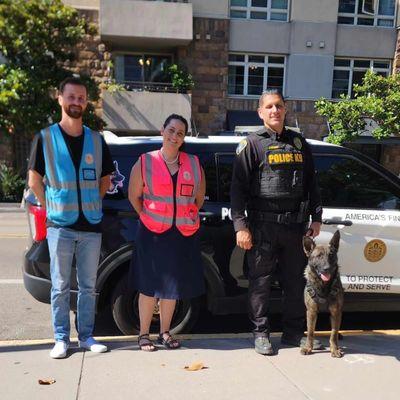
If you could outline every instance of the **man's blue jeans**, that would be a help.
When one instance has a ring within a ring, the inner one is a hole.
[[[101,242],[101,233],[77,231],[66,228],[58,228],[48,227],[47,232],[47,238],[49,247],[51,280],[52,284],[51,295],[52,320],[55,340],[69,343],[70,329],[70,284],[72,264],[74,253],[76,260],[77,278],[79,291],[78,292],[77,317],[78,325],[78,339],[85,342],[93,333],[95,314],[95,289]]]

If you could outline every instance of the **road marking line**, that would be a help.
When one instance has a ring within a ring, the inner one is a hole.
[[[16,234],[10,233],[12,234],[0,234],[0,238],[6,239],[7,238],[28,238],[28,234]]]
[[[23,279],[0,279],[0,284],[23,284]]]

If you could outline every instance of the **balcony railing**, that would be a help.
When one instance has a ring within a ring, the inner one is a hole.
[[[175,113],[182,115],[187,119],[191,119],[191,97],[189,94],[173,93],[166,91],[160,90],[154,91],[144,90],[144,83],[139,81],[139,85],[136,83],[132,85],[133,90],[106,92],[103,93],[103,118],[107,125],[107,129],[117,132],[119,131],[130,132],[137,134],[153,134],[157,133],[168,115]],[[159,89],[172,87],[170,85],[160,84]],[[153,84],[150,89],[157,88],[157,85]]]
[[[118,47],[119,46],[133,48],[148,48],[149,44],[154,48],[161,49],[187,45],[193,40],[193,8],[191,3],[186,1],[176,1],[169,4],[165,1],[137,1],[115,0],[111,1],[107,0],[100,0],[100,34],[102,39],[106,44]]]
[[[187,93],[187,91],[174,88],[172,83],[168,82],[154,82],[132,81],[123,81],[119,82],[127,91],[142,92],[144,91],[149,92],[182,93]],[[148,0],[151,1],[153,0]]]

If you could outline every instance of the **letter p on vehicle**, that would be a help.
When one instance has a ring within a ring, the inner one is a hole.
[[[226,207],[222,207],[221,210],[221,219],[224,220],[225,220],[227,216],[230,220],[231,219],[230,212],[231,214],[231,209]]]

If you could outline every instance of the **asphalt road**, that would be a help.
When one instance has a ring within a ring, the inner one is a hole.
[[[1,322],[0,327],[0,340],[17,339],[29,339],[52,338],[51,323],[50,306],[38,302],[26,291],[23,285],[22,274],[22,265],[23,253],[29,244],[28,235],[28,227],[25,214],[20,212],[0,212],[0,318]]]
[[[33,339],[46,339],[52,337],[50,306],[36,301],[24,288],[22,278],[22,263],[23,253],[29,244],[27,219],[23,212],[0,212],[0,340]],[[246,315],[224,316],[213,316],[204,311],[194,329],[192,333],[234,333],[247,332],[251,329]],[[343,319],[342,329],[400,329],[400,313],[345,313]],[[97,316],[95,335],[100,336],[115,336],[120,334],[112,319],[111,311],[108,309]],[[327,315],[320,315],[317,326],[318,330],[329,330],[329,319]],[[281,332],[280,315],[272,315],[271,320],[272,332]],[[76,336],[73,321],[74,317],[71,312],[71,337]]]

